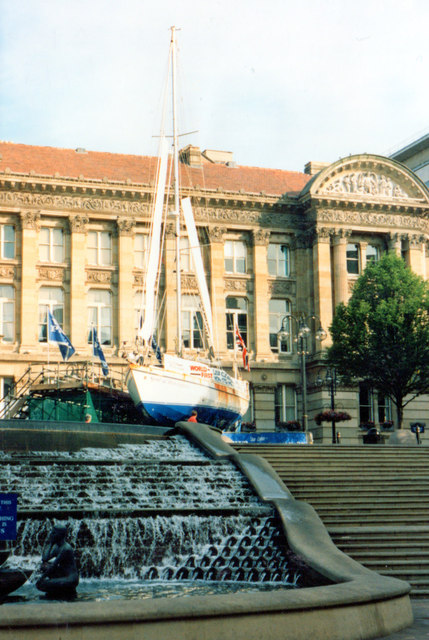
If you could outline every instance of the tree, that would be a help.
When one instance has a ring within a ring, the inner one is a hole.
[[[330,329],[333,342],[327,353],[328,362],[335,367],[345,381],[359,380],[389,396],[396,406],[398,428],[402,427],[404,407],[415,398],[429,391],[429,283],[411,271],[400,257],[389,253],[379,261],[370,263],[355,284],[352,295],[347,305],[342,304],[338,306]]]

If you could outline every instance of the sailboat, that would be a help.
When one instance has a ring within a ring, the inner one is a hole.
[[[174,187],[174,208],[176,239],[176,301],[177,323],[176,355],[161,354],[155,339],[157,319],[157,296],[160,267],[163,213],[169,163],[169,152],[165,134],[160,137],[160,156],[157,173],[157,182],[152,217],[145,285],[144,316],[137,338],[146,349],[144,357],[140,355],[140,362],[130,362],[126,380],[130,396],[146,418],[164,425],[170,425],[189,418],[193,411],[197,411],[197,421],[224,429],[238,422],[247,411],[249,404],[249,389],[248,382],[238,377],[238,368],[234,366],[234,376],[230,375],[216,364],[211,305],[190,197],[180,199],[178,135],[176,112],[176,50],[175,27],[172,27],[169,57],[169,68],[171,72],[173,127],[173,144],[172,155]],[[188,359],[182,354],[180,241],[182,218],[186,227],[201,300],[201,315],[208,346],[208,359]]]

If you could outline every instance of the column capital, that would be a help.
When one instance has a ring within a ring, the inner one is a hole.
[[[336,243],[346,243],[350,237],[352,233],[353,232],[349,229],[337,228],[339,229],[334,229],[332,233],[333,242]]]
[[[223,227],[219,226],[211,226],[207,228],[207,232],[209,239],[211,243],[223,243],[224,239],[225,231]]]
[[[87,229],[87,226],[89,222],[89,218],[84,215],[71,215],[68,219],[69,223],[69,227],[71,232],[86,233]]]
[[[253,230],[253,245],[256,246],[268,246],[270,238],[271,231],[268,229],[255,229],[257,230]]]
[[[20,223],[22,229],[29,229],[38,230],[41,214],[39,210],[37,212],[25,210],[20,212]]]
[[[133,236],[135,232],[135,220],[131,218],[123,218],[121,217],[116,220],[117,223],[118,233],[119,236]]]

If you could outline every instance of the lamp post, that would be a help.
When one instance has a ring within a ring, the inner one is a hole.
[[[319,321],[319,328],[314,332],[314,337],[321,342],[327,337],[327,333],[320,324],[320,319],[316,316],[307,316],[304,314],[299,314],[297,318],[293,314],[288,314],[282,318],[281,328],[277,335],[280,342],[286,342],[291,334],[291,321],[295,322],[296,326],[296,336],[295,341],[297,344],[297,353],[300,357],[301,380],[302,386],[302,421],[304,432],[308,432],[307,397],[306,357],[309,352],[308,347],[308,338],[311,337],[312,331],[307,321]]]
[[[335,396],[337,388],[337,378],[336,369],[333,367],[326,369],[326,373],[324,381],[319,374],[316,379],[316,384],[320,386],[326,383],[329,389],[330,395],[330,406],[331,412],[335,412]],[[336,433],[336,424],[333,418],[331,422],[332,432],[332,443],[336,444],[337,440]]]

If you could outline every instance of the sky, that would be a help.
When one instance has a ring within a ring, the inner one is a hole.
[[[189,0],[0,0],[0,140],[36,145],[144,155],[156,154],[156,136],[159,132],[171,26],[177,26],[178,60],[179,132],[197,132],[181,137],[181,145],[193,144],[202,148],[233,152],[236,164],[300,171],[309,160],[331,162],[354,153],[373,153],[385,155],[429,132],[429,0]]]

